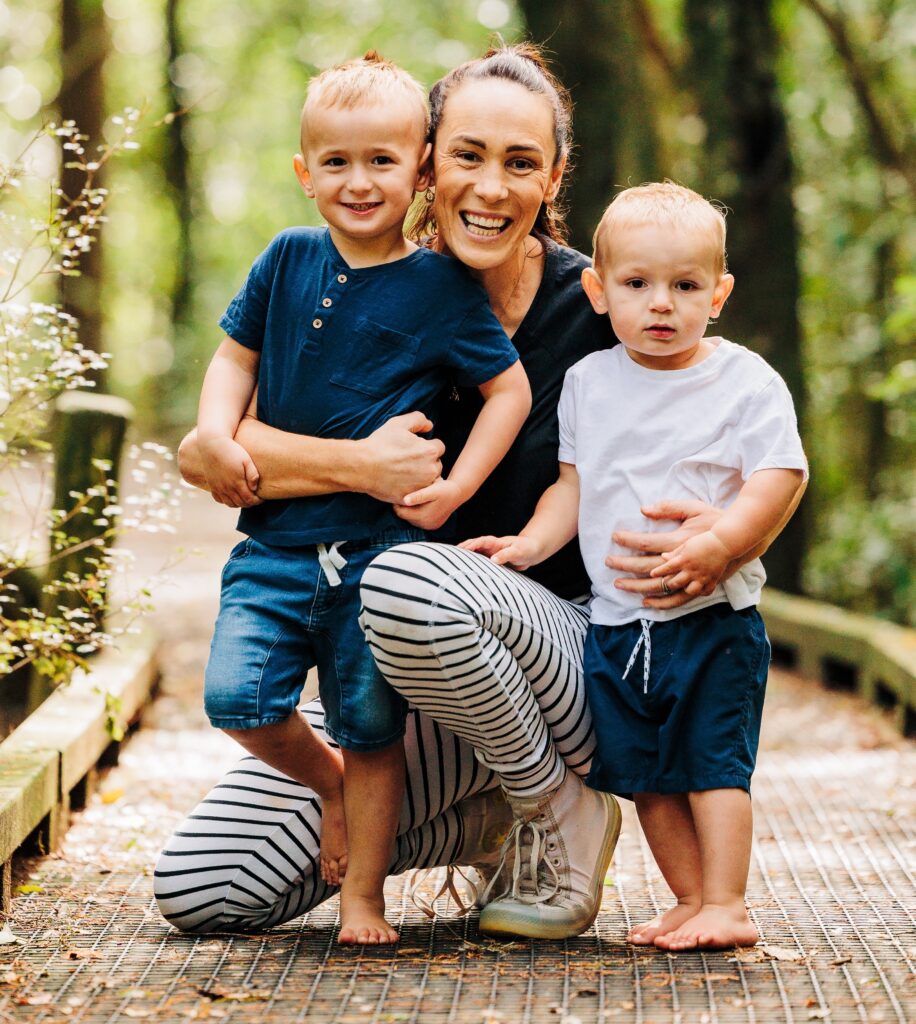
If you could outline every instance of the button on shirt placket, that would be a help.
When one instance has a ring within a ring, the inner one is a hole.
[[[318,311],[323,315],[316,315],[312,321],[312,326],[316,331],[322,329],[325,325],[328,316],[328,312],[334,305],[334,299],[329,295],[325,295],[320,302],[321,309]],[[349,279],[347,274],[341,272],[336,275],[335,281],[339,285],[345,285]]]

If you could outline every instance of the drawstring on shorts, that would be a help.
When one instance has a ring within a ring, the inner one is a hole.
[[[641,647],[643,651],[643,678],[644,684],[643,693],[647,695],[650,672],[651,658],[651,639],[650,634],[651,622],[645,619],[640,619],[641,632],[634,646],[622,677],[626,678],[636,659]]]
[[[328,546],[322,543],[317,544],[318,563],[330,587],[335,587],[341,585],[341,578],[338,571],[346,565],[347,561],[340,552],[339,549],[346,541],[339,541]]]

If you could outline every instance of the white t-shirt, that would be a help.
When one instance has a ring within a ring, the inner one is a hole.
[[[559,404],[559,461],[575,465],[580,479],[579,542],[592,585],[591,622],[612,626],[643,618],[656,621],[675,618],[726,600],[737,610],[758,604],[765,574],[758,559],[711,593],[677,609],[642,608],[642,596],[614,588],[613,581],[623,574],[604,565],[608,553],[634,554],[615,546],[610,536],[618,529],[649,531],[673,529],[671,522],[654,523],[642,516],[639,508],[665,500],[698,499],[723,509],[734,501],[743,483],[756,471],[775,468],[807,470],[791,397],[781,377],[758,355],[725,339],[711,338],[716,350],[699,364],[680,370],[662,371],[642,367],[628,355],[623,345],[591,354],[568,369]]]

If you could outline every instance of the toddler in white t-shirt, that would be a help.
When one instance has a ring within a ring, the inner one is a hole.
[[[585,647],[584,670],[598,746],[587,783],[599,789],[633,797],[649,845],[677,901],[675,907],[629,932],[629,942],[675,950],[753,945],[759,937],[744,907],[752,834],[750,779],[754,767],[770,649],[757,606],[765,573],[753,557],[790,517],[807,471],[791,398],[783,381],[761,357],[724,339],[703,337],[709,320],[719,314],[735,283],[725,267],[725,221],[721,212],[696,193],[667,181],[624,190],[609,205],[595,233],[594,267],[583,272],[583,286],[596,312],[608,313],[621,346],[588,355],[568,371],[560,401],[559,474],[519,536],[469,540],[462,546],[488,554],[498,563],[524,569],[548,557],[577,534],[592,584],[591,621]],[[614,531],[640,530],[634,519],[662,497],[697,499],[725,510],[713,527],[662,556],[665,562],[651,571],[660,586],[654,602],[619,586],[621,574],[608,567]],[[671,608],[656,597],[683,593],[693,600]],[[723,582],[728,565],[747,561],[741,573]]]

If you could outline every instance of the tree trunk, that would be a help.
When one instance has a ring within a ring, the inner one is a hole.
[[[703,164],[704,180],[690,184],[725,203],[729,210],[728,247],[729,268],[736,276],[736,290],[721,318],[721,333],[758,351],[780,372],[792,392],[800,419],[805,413],[805,398],[798,305],[800,286],[797,255],[798,241],[792,198],[792,167],[785,119],[779,98],[775,73],[777,42],[769,0],[685,0],[685,26],[690,48],[688,80],[694,84],[699,114],[707,128]],[[804,545],[803,516],[797,515],[767,557],[767,569],[773,586],[798,592]]]
[[[569,219],[572,245],[590,254],[593,229],[616,188],[652,179],[660,174],[652,88],[645,69],[637,10],[625,0],[519,0],[531,37],[553,51],[557,74],[570,91],[574,104],[575,168],[568,180]]]
[[[58,102],[61,121],[74,121],[80,132],[89,138],[84,159],[92,161],[96,146],[101,142],[105,111],[103,67],[111,45],[102,0],[61,0],[60,11],[62,81]],[[101,295],[102,275],[102,250],[98,235],[91,249],[82,255],[79,265],[80,277],[60,277],[59,297],[64,308],[79,321],[79,337],[82,344],[95,351],[103,351]],[[65,197],[72,199],[80,193],[86,173],[74,168],[63,168],[61,175],[61,187]],[[104,187],[104,167],[96,175],[95,184]],[[96,370],[95,380],[102,386],[103,374]]]
[[[190,334],[193,328],[192,316],[193,304],[192,207],[192,189],[190,179],[190,156],[184,133],[189,113],[177,116],[167,125],[164,143],[163,165],[169,189],[169,195],[177,225],[177,240],[173,255],[174,275],[170,290],[170,316],[174,357],[172,367],[151,380],[154,393],[154,406],[158,422],[166,427],[185,426],[189,410],[176,407],[175,395],[184,393],[182,365],[184,353],[190,350]],[[180,0],[166,0],[167,63],[166,76],[169,107],[172,113],[180,112],[184,105],[182,91],[173,79],[175,62],[184,51],[180,22]]]

